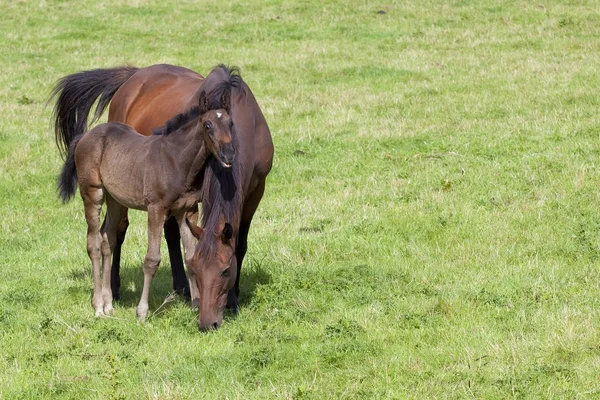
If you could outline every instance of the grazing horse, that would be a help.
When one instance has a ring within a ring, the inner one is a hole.
[[[73,197],[78,183],[84,204],[87,226],[87,250],[92,263],[94,286],[92,304],[98,317],[113,312],[110,279],[111,258],[116,242],[118,225],[125,211],[129,208],[144,210],[148,212],[148,248],[144,263],[144,283],[140,302],[137,308],[137,317],[142,320],[147,316],[149,287],[160,262],[160,238],[164,221],[170,216],[175,217],[178,223],[187,259],[191,259],[195,249],[195,241],[190,231],[191,224],[184,218],[200,199],[202,173],[211,152],[219,168],[225,169],[230,168],[235,157],[235,149],[231,134],[231,121],[227,112],[228,94],[224,92],[223,109],[209,111],[207,96],[203,91],[200,97],[200,106],[176,118],[174,124],[182,126],[177,129],[167,129],[166,135],[148,137],[139,134],[132,128],[121,123],[109,123],[98,125],[87,133],[73,138],[58,183],[60,195],[65,203]],[[198,297],[195,270],[188,264],[192,297]],[[100,228],[100,209],[106,202],[106,216]],[[101,279],[100,262],[101,256],[103,265]]]
[[[247,248],[247,237],[253,216],[264,193],[266,177],[271,169],[274,149],[271,134],[263,114],[253,94],[236,69],[221,65],[215,68],[204,78],[197,73],[186,68],[170,65],[156,65],[145,68],[123,67],[79,72],[60,79],[51,96],[58,97],[54,108],[56,140],[59,150],[66,151],[73,137],[85,131],[92,106],[98,100],[93,119],[99,118],[110,102],[108,120],[122,122],[132,126],[140,133],[150,135],[152,130],[177,114],[187,111],[197,103],[201,91],[215,94],[209,97],[210,108],[218,107],[219,90],[229,90],[231,94],[231,109],[230,116],[233,122],[234,141],[238,150],[230,172],[224,173],[211,164],[205,169],[215,174],[205,174],[204,180],[210,179],[214,190],[220,184],[221,198],[215,203],[222,205],[229,201],[225,217],[219,210],[216,225],[212,225],[213,231],[195,232],[200,238],[199,248],[211,248],[203,242],[211,239],[212,247],[232,246],[236,265],[224,274],[219,291],[227,288],[226,305],[234,311],[238,311],[239,280],[241,267]],[[183,292],[187,283],[181,260],[177,224],[168,221],[165,226],[165,235],[168,245],[175,290]],[[205,311],[198,324],[201,329],[217,328],[222,322],[223,297],[201,290],[209,281],[199,283],[201,298],[200,309]],[[118,277],[120,250],[128,223],[125,215],[120,223],[113,260],[111,285],[114,293],[118,293],[119,281]],[[216,261],[213,254],[199,253],[196,258],[196,264],[210,268]],[[205,215],[209,203],[208,194],[202,200]],[[207,311],[205,303],[211,303],[212,311]],[[226,220],[227,215],[236,217],[232,221]],[[232,212],[234,202],[237,209],[234,216]],[[230,226],[232,238],[224,241],[229,234]]]

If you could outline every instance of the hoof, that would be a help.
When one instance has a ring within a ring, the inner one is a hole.
[[[182,287],[174,288],[175,293],[187,300],[190,300],[191,298],[190,290],[188,286],[184,286],[186,287]]]
[[[104,312],[102,308],[98,308],[97,310],[96,308],[95,315],[96,317],[100,317],[104,316]]]
[[[136,311],[137,318],[140,322],[144,322],[147,316],[148,312],[148,308],[140,308],[138,307]]]
[[[227,309],[235,315],[238,315],[239,313],[239,304],[235,303],[237,304],[231,305],[227,304],[226,307]]]
[[[113,313],[114,309],[112,305],[113,304],[108,304],[104,306],[104,310],[103,310],[105,315],[111,315]]]

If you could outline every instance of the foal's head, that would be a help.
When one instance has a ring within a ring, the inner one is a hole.
[[[236,153],[233,141],[233,122],[229,114],[230,110],[230,101],[229,94],[224,92],[220,100],[220,108],[215,110],[210,110],[208,98],[204,90],[200,95],[199,103],[200,111],[200,122],[205,144],[209,150],[224,168],[230,168],[235,157]]]
[[[234,286],[237,275],[237,261],[235,253],[235,239],[232,226],[221,217],[214,231],[210,229],[203,229],[187,220],[188,225],[194,236],[200,240],[208,240],[211,245],[210,251],[200,252],[197,246],[192,261],[192,268],[195,273],[197,286],[200,292],[200,316],[198,322],[199,330],[204,331],[218,329],[223,322],[223,312],[226,306],[228,293]]]

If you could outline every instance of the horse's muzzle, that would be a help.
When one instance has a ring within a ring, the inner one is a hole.
[[[221,323],[215,322],[214,322],[211,324],[204,324],[199,321],[198,322],[198,327],[201,332],[207,332],[212,330],[216,330],[219,328],[220,324]]]

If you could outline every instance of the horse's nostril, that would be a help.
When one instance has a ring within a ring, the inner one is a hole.
[[[218,329],[218,325],[217,322],[214,322],[211,327],[214,331],[215,330]]]

